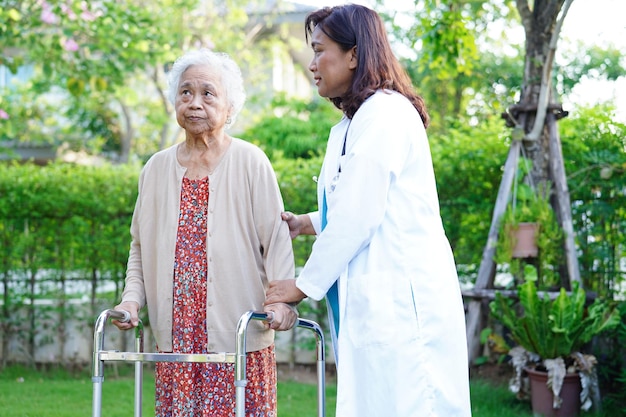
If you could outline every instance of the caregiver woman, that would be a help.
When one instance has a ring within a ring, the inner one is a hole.
[[[307,297],[317,300],[327,296],[335,351],[337,355],[337,417],[356,417],[465,417],[471,415],[464,310],[453,256],[441,221],[433,167],[425,129],[429,119],[423,101],[415,92],[408,77],[392,53],[382,21],[375,12],[363,6],[350,4],[317,10],[308,15],[305,22],[306,34],[315,54],[309,66],[320,96],[330,99],[345,115],[331,130],[318,183],[319,212],[299,215],[284,213],[293,238],[301,234],[317,234],[311,254],[297,280],[273,281],[267,293],[266,303],[297,302]]]

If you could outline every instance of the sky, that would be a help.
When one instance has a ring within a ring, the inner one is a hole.
[[[561,34],[559,45],[564,45],[571,41],[572,43],[581,40],[590,45],[607,46],[611,44],[623,50],[626,58],[626,0],[574,0],[565,19]],[[615,82],[584,80],[577,86],[569,97],[563,100],[564,108],[576,105],[590,105],[613,99],[617,108],[617,116],[619,120],[626,123],[626,77],[622,77]],[[362,4],[371,7],[375,4],[374,0],[339,1],[335,0],[295,0],[298,2],[320,7],[348,3]],[[410,10],[414,5],[414,0],[385,0],[385,8],[391,8],[395,10]],[[520,35],[523,40],[523,31],[520,25]]]

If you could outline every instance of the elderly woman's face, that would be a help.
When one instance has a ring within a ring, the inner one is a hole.
[[[190,134],[198,134],[209,133],[223,128],[229,115],[230,107],[219,73],[211,68],[203,65],[194,65],[185,70],[180,79],[175,102],[176,117],[180,126]]]

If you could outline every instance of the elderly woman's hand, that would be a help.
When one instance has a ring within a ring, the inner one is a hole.
[[[114,310],[123,311],[127,311],[130,315],[130,322],[122,322],[118,320],[112,320],[111,322],[121,330],[127,330],[137,326],[139,322],[138,312],[139,308],[138,304],[136,302],[128,301],[120,304],[115,307],[114,306]]]
[[[290,330],[295,324],[298,318],[298,313],[295,307],[291,305],[283,303],[276,303],[264,306],[264,311],[270,315],[270,321],[268,321],[269,328],[280,331]]]

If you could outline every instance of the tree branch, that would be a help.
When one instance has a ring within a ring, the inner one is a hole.
[[[534,141],[538,140],[543,130],[550,96],[551,78],[551,74],[559,36],[561,31],[562,25],[573,0],[566,0],[560,14],[560,18],[558,19],[550,41],[548,53],[544,63],[542,76],[540,93],[538,103],[537,113],[532,130],[526,136],[526,140]],[[519,5],[520,0],[517,1]]]
[[[527,34],[530,32],[532,28],[530,23],[532,20],[532,12],[529,7],[528,0],[516,0],[516,6],[521,18],[522,24]]]

